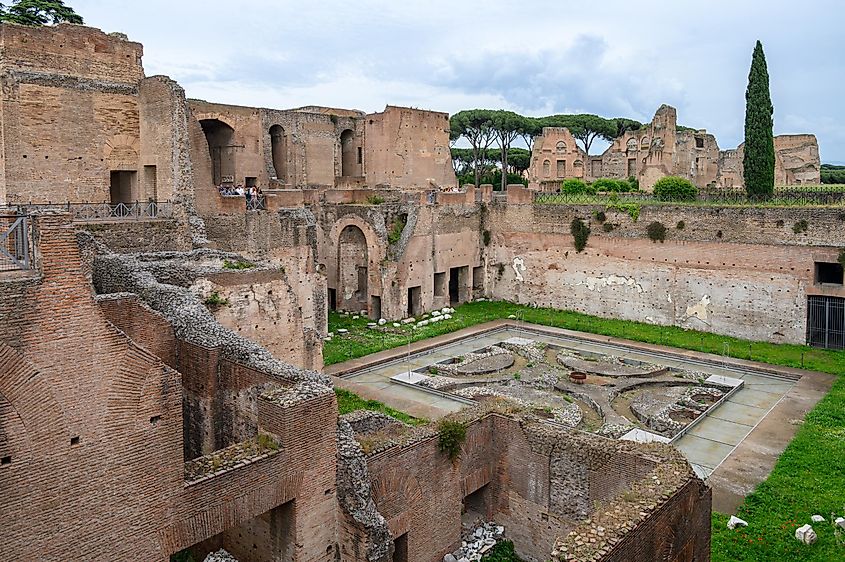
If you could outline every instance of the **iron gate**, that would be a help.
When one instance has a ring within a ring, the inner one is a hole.
[[[0,220],[0,271],[25,270],[30,268],[29,222],[27,216],[15,215],[1,215]]]
[[[814,346],[832,349],[845,349],[845,298],[824,296],[808,296],[807,343]]]

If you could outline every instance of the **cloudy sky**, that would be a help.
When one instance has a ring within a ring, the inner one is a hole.
[[[510,109],[530,116],[579,111],[648,121],[662,102],[678,107],[679,123],[715,133],[722,148],[734,147],[742,140],[745,88],[754,40],[762,40],[769,64],[776,134],[813,132],[818,136],[824,162],[845,162],[845,65],[841,36],[845,7],[842,0],[683,0],[523,1],[397,0],[388,1],[184,0],[65,0],[92,25],[108,32],[120,31],[145,45],[144,65],[147,75],[166,74],[180,82],[190,97],[235,104],[280,108],[317,104],[379,112],[388,103],[450,112],[477,107]]]

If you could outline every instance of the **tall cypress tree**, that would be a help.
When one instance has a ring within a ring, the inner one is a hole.
[[[745,135],[743,168],[746,192],[751,196],[771,196],[774,189],[774,175],[775,159],[773,135],[773,107],[770,94],[767,66],[761,42],[758,39],[753,53],[746,96]]]

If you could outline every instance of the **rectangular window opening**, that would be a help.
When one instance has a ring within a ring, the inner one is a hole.
[[[815,262],[815,284],[824,284],[843,285],[843,268],[842,264],[834,262]]]
[[[446,275],[445,271],[440,273],[434,273],[434,295],[437,297],[446,296],[447,285],[446,280]]]
[[[78,436],[73,436],[75,437],[71,437],[70,442],[71,445],[74,446],[78,445],[80,442],[80,437]]]
[[[11,464],[13,458],[9,455],[1,457],[0,460],[0,465],[6,465]]]

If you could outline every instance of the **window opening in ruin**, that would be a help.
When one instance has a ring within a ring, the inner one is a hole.
[[[361,303],[367,303],[370,294],[368,284],[368,273],[369,255],[366,238],[363,232],[358,226],[348,225],[341,232],[338,243],[337,281],[335,285],[337,292],[337,306],[344,310],[361,310]]]
[[[696,148],[700,148],[698,149],[704,148],[704,139],[701,137],[695,137],[695,142]]]
[[[630,177],[634,176],[636,173],[636,159],[634,158],[629,158],[627,162],[627,176]]]
[[[381,304],[381,296],[371,295],[370,298],[370,311],[369,317],[372,319],[377,320],[382,317]]]
[[[133,202],[133,193],[137,172],[131,171],[110,171],[110,201],[113,206],[121,203],[126,204]]]
[[[235,171],[235,149],[240,148],[232,144],[234,139],[234,129],[227,124],[217,119],[206,119],[199,120],[208,144],[212,167],[212,176],[214,185],[229,184],[234,183]]]
[[[476,298],[481,297],[483,292],[484,286],[484,270],[483,266],[473,267],[472,275],[473,275],[472,279],[473,297]]]
[[[421,310],[421,289],[420,285],[415,287],[409,287],[407,290],[407,316],[412,317],[417,316]]]
[[[488,517],[489,484],[486,484],[477,490],[465,496],[462,503],[463,519],[467,521],[473,521],[480,518],[486,520]]]
[[[245,186],[248,187],[256,187],[257,185],[257,178],[255,177],[245,177]]]
[[[145,165],[143,168],[143,195],[147,200],[152,201],[158,200],[157,185],[157,169],[155,165]]]
[[[468,287],[468,266],[461,266],[463,267],[450,268],[449,283],[449,291],[450,305],[456,305],[465,300],[461,290],[462,287]]]
[[[286,173],[287,145],[287,140],[283,126],[279,125],[274,125],[270,127],[269,132],[271,139],[271,157],[276,179],[281,183],[285,183]]]
[[[812,346],[834,349],[845,349],[845,298],[822,296],[808,296],[807,343]]]
[[[556,164],[557,166],[557,177],[562,178],[566,176],[566,160],[557,160]]]
[[[551,162],[548,160],[544,160],[543,163],[543,176],[547,178],[550,177],[551,171]]]
[[[328,288],[328,302],[329,310],[333,311],[337,310],[336,290],[332,288]]]
[[[347,177],[360,175],[356,173],[356,157],[357,151],[354,145],[354,134],[352,130],[347,129],[342,132],[340,137],[341,149],[341,176]]]
[[[357,147],[357,164],[362,164],[363,162],[362,147],[358,146],[360,147]]]
[[[602,164],[601,160],[597,159],[598,160],[593,160],[591,164],[592,168],[592,175],[595,179],[601,177],[602,173]]]
[[[392,558],[392,562],[408,562],[408,542],[407,540],[408,536],[406,532],[395,539],[394,540],[394,553]]]
[[[74,446],[79,444],[80,442],[80,437],[78,436],[73,436],[75,437],[71,437],[70,442],[71,445]]]
[[[446,275],[445,271],[440,273],[434,273],[434,295],[438,297],[445,296],[446,294]]]
[[[156,425],[160,422],[161,418],[161,416],[160,415],[156,415],[151,417],[150,418],[150,424],[152,425]]]
[[[842,264],[834,262],[815,262],[815,284],[824,284],[843,285],[843,268]]]
[[[11,464],[12,460],[12,458],[9,454],[8,456],[3,456],[0,460],[0,465],[6,465]]]
[[[368,272],[368,268],[364,266],[357,266],[357,272],[358,288],[356,292],[357,301],[365,303],[367,300]]]

